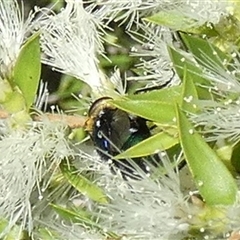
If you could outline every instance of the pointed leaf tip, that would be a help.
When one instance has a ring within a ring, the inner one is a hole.
[[[207,204],[212,205],[228,205],[233,204],[236,200],[237,191],[237,187],[236,183],[234,179],[226,167],[216,154],[208,145],[200,135],[196,132],[191,124],[185,115],[177,105],[176,109],[180,141],[187,163],[195,181],[196,185]]]

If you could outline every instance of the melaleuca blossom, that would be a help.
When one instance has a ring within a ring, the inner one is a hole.
[[[165,153],[160,154],[165,171],[166,175],[160,173],[155,181],[140,169],[139,173],[142,179],[137,181],[133,180],[129,180],[129,182],[124,182],[117,176],[110,175],[105,174],[99,181],[100,186],[104,186],[107,193],[111,200],[110,204],[100,207],[101,224],[104,229],[109,229],[120,236],[123,235],[128,239],[180,239],[187,235],[187,232],[190,226],[188,217],[195,214],[192,205],[189,200],[189,195],[182,192],[179,173],[178,171],[174,170],[169,159]],[[154,166],[148,165],[152,168]]]
[[[65,133],[66,127],[63,125],[54,124],[45,122],[44,124],[38,126],[38,128],[33,127],[27,131],[11,131],[3,136],[0,142],[1,155],[0,162],[1,173],[0,178],[1,185],[0,200],[0,213],[1,217],[6,218],[9,222],[8,226],[2,234],[7,233],[14,224],[21,220],[20,226],[23,229],[27,228],[31,233],[33,226],[33,219],[37,216],[33,216],[32,209],[38,201],[43,201],[44,192],[47,187],[52,176],[57,169],[61,161],[65,158],[69,157],[72,153],[66,140]]]
[[[113,21],[121,24],[127,22],[126,30],[143,45],[143,49],[136,52],[136,48],[132,49],[133,55],[142,58],[142,63],[137,67],[143,68],[144,75],[135,79],[140,80],[146,80],[151,87],[160,83],[164,83],[172,77],[170,62],[169,58],[167,57],[166,44],[172,44],[174,38],[168,28],[152,26],[143,22],[141,18],[146,17],[161,11],[173,9],[179,11],[185,16],[191,18],[194,14],[195,26],[210,22],[214,23],[218,22],[221,16],[229,14],[232,8],[230,3],[215,2],[209,1],[203,3],[200,1],[192,3],[188,1],[184,1],[180,3],[172,1],[140,1],[136,0],[128,1],[99,1],[91,3],[85,7],[82,0],[78,0],[72,1],[68,0],[64,9],[58,14],[50,13],[44,14],[45,18],[41,23],[41,45],[44,53],[42,62],[50,66],[55,70],[77,77],[87,83],[98,92],[105,88],[106,90],[106,79],[102,75],[98,65],[98,56],[104,54],[103,43],[104,28],[108,28],[107,24]],[[142,35],[134,34],[133,25],[137,25],[137,30],[142,29]],[[177,82],[176,77],[173,82]]]
[[[97,55],[103,53],[103,47],[101,37],[101,25],[95,17],[84,9],[82,1],[66,1],[66,6],[59,14],[47,14],[41,24],[41,45],[43,52],[42,62],[52,67],[53,69],[75,77],[87,83],[94,89],[100,90],[103,84],[101,80],[100,71],[98,68],[98,60]]]
[[[108,0],[98,0],[91,5],[95,6],[102,7],[102,11],[108,12],[104,14],[105,18],[116,21],[122,23],[127,22],[127,29],[131,29],[134,23],[140,23],[141,18],[147,17],[160,11],[166,11],[173,10],[178,11],[185,16],[196,20],[195,24],[198,26],[210,22],[215,24],[219,22],[219,21],[222,16],[226,16],[233,13],[235,5],[233,1],[215,1],[207,0],[203,2],[202,0],[194,1],[185,0],[183,1],[175,1],[171,0],[165,1],[158,0],[154,1],[148,0],[145,1],[141,0],[126,0],[122,1]],[[121,15],[117,14],[122,11]]]

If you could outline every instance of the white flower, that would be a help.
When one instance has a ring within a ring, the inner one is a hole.
[[[144,23],[139,25],[139,27],[145,34],[140,34],[134,31],[130,31],[130,36],[141,44],[141,47],[134,47],[130,50],[132,50],[131,55],[140,58],[140,63],[136,66],[139,70],[141,69],[144,74],[137,76],[128,77],[128,80],[144,81],[147,83],[147,87],[151,87],[160,86],[166,84],[172,85],[179,84],[179,79],[174,73],[172,69],[172,63],[168,53],[167,46],[173,44],[173,36],[170,30],[164,27]]]
[[[102,227],[115,233],[120,236],[122,235],[126,236],[126,239],[172,239],[181,239],[188,229],[189,225],[187,219],[189,209],[189,205],[186,200],[186,196],[183,195],[180,188],[180,181],[178,172],[175,172],[168,159],[167,155],[161,156],[164,168],[169,176],[160,173],[156,181],[146,176],[145,172],[140,172],[142,179],[137,181],[133,180],[126,182],[122,181],[118,176],[102,176],[99,185],[103,184],[104,188],[110,199],[110,204],[100,207],[100,221],[99,221]]]
[[[185,0],[187,1],[163,1],[159,0],[155,1],[148,0],[144,1],[140,0],[121,1],[109,0],[105,1],[99,0],[92,5],[100,6],[100,11],[106,13],[101,15],[109,21],[119,22],[119,24],[126,23],[126,31],[129,32],[131,37],[142,45],[141,47],[134,46],[132,49],[132,55],[140,59],[141,63],[136,66],[143,74],[138,76],[132,76],[126,79],[131,80],[146,81],[147,87],[151,87],[163,85],[168,82],[172,85],[179,84],[179,79],[175,76],[171,70],[172,68],[171,61],[166,47],[173,44],[174,34],[168,28],[161,26],[144,22],[142,19],[155,14],[160,11],[164,12],[165,11],[173,10],[180,13],[185,17],[195,20],[192,27],[197,27],[207,23],[218,23],[222,16],[226,16],[232,13],[233,3],[224,1],[191,1]],[[120,11],[123,14],[119,14]]]
[[[160,11],[176,10],[180,12],[185,16],[196,20],[196,24],[201,25],[207,22],[218,23],[221,17],[222,16],[232,14],[234,3],[230,1],[213,1],[209,0],[201,1],[202,0],[192,1],[187,0],[181,1],[169,0],[165,1],[159,0],[154,1],[150,0],[125,0],[121,1],[109,0],[100,0],[96,1],[96,6],[102,6],[109,13],[105,15],[110,20],[119,21],[122,23],[127,22],[127,28],[130,29],[134,23],[139,23],[141,18],[149,16]],[[121,15],[117,14],[122,11]]]
[[[96,90],[102,86],[98,66],[97,54],[102,54],[103,48],[101,40],[100,25],[91,13],[85,10],[82,5],[82,1],[67,1],[67,5],[59,14],[53,15],[46,15],[41,27],[42,32],[41,39],[41,44],[44,54],[42,60],[42,62],[53,67],[55,69],[67,74],[77,77],[87,83]]]
[[[33,227],[32,205],[33,207],[37,201],[42,200],[43,191],[47,188],[52,176],[57,169],[59,164],[64,158],[67,158],[74,153],[69,147],[64,133],[66,128],[64,125],[60,124],[43,122],[44,124],[32,128],[28,131],[13,131],[6,134],[0,141],[0,153],[1,151],[0,166],[1,171],[0,180],[1,189],[0,194],[0,216],[9,220],[9,226],[0,235],[2,238],[14,224],[21,219],[21,225],[26,228],[31,232]],[[38,195],[34,201],[33,195]]]
[[[235,143],[239,142],[240,136],[240,110],[239,99],[230,102],[227,100],[222,103],[218,103],[213,101],[200,101],[198,105],[202,107],[202,112],[198,114],[191,117],[192,121],[195,122],[196,126],[204,126],[204,129],[201,131],[207,135],[206,140],[209,141],[214,141],[218,140],[227,139]]]
[[[219,22],[221,17],[226,16],[232,14],[232,10],[234,5],[234,3],[230,1],[214,1],[208,0],[202,1],[200,0],[196,1],[192,1],[186,0],[185,3],[181,9],[186,16],[196,20],[196,25],[200,26],[205,23],[211,23],[215,24]]]
[[[207,56],[205,58],[203,63],[205,67],[203,69],[203,77],[210,80],[212,86],[203,86],[203,88],[207,88],[209,92],[213,93],[215,100],[200,100],[196,102],[197,105],[201,111],[191,116],[192,121],[198,126],[203,126],[202,132],[206,134],[206,141],[212,141],[226,139],[230,140],[234,143],[238,142],[240,138],[240,101],[239,96],[240,90],[239,77],[238,77],[240,70],[239,54],[233,53],[233,61],[229,64],[226,59],[226,64],[220,64],[215,62]],[[216,95],[218,98],[217,100]]]

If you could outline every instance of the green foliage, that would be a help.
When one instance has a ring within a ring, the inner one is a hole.
[[[53,204],[51,204],[55,211],[59,213],[59,215],[63,217],[64,219],[85,224],[89,226],[94,226],[95,224],[91,219],[91,214],[86,211],[78,209],[77,210],[71,209],[71,210],[64,207]]]
[[[22,48],[17,60],[14,68],[13,85],[18,87],[20,90],[22,94],[25,99],[25,102],[28,110],[33,103],[36,96],[37,89],[39,84],[40,78],[41,69],[40,54],[39,33],[37,33],[30,37],[27,41]]]
[[[114,100],[113,103],[115,106],[123,110],[142,117],[161,124],[166,124],[173,125],[174,123],[175,112],[174,109],[174,101],[173,103],[157,101],[153,100],[135,100],[125,99],[123,100]]]
[[[145,18],[145,20],[155,24],[167,27],[175,31],[178,31],[193,34],[200,36],[205,36],[209,41],[222,50],[232,50],[233,45],[239,46],[239,37],[240,25],[239,18],[240,20],[239,13],[239,4],[235,1],[235,8],[234,14],[228,16],[224,16],[220,19],[218,23],[214,24],[207,22],[203,24],[199,24],[199,22],[193,17],[188,16],[187,14],[178,9],[163,10],[149,17]]]
[[[192,54],[197,62],[204,67],[210,70],[211,71],[214,69],[212,68],[218,66],[222,69],[225,69],[225,65],[230,61],[231,57],[223,52],[212,44],[206,39],[203,39],[186,34],[181,34],[184,43]]]
[[[228,160],[228,168],[224,164],[217,154],[205,141],[203,137],[198,134],[185,115],[178,107],[175,113],[176,104],[181,106],[182,111],[193,114],[199,114],[202,108],[198,105],[200,100],[212,100],[216,97],[209,91],[209,87],[213,86],[210,79],[205,76],[205,71],[216,71],[213,69],[227,69],[228,64],[231,60],[231,56],[225,53],[206,40],[185,34],[181,34],[184,43],[194,58],[194,60],[190,60],[184,55],[182,50],[176,50],[169,47],[169,52],[176,70],[182,82],[180,86],[148,92],[136,95],[130,95],[122,99],[118,99],[111,101],[115,106],[123,110],[142,117],[156,123],[160,132],[151,137],[128,149],[115,157],[118,159],[129,157],[136,157],[147,156],[155,153],[159,150],[166,150],[176,145],[180,142],[184,153],[185,159],[196,183],[196,185],[207,204],[212,205],[227,205],[232,204],[236,201],[237,187],[235,181],[228,169],[232,170]],[[175,120],[177,116],[177,127]]]
[[[6,97],[2,103],[2,105],[6,111],[7,110],[10,113],[16,113],[20,111],[25,110],[26,105],[25,104],[25,100],[23,96],[20,92],[16,91],[9,93],[6,96]]]
[[[132,100],[141,100],[156,101],[161,102],[168,103],[172,101],[176,101],[176,102],[180,101],[181,97],[181,86],[173,86],[173,87],[157,90],[155,90],[147,92],[141,94],[129,95],[128,98]]]
[[[106,203],[108,202],[107,197],[104,193],[102,189],[101,189],[94,183],[93,183],[85,177],[79,174],[77,169],[73,166],[68,164],[67,162],[63,161],[60,167],[63,174],[63,175],[72,186],[81,193],[91,199],[100,203]]]
[[[86,110],[86,107],[88,103],[88,99],[90,98],[90,87],[85,83],[73,77],[67,75],[63,75],[61,78],[60,83],[58,89],[54,94],[57,103],[61,108],[61,109],[69,111],[70,110],[80,115],[83,115]]]
[[[182,14],[181,11],[177,10],[169,10],[167,11],[161,11],[156,14],[146,18],[144,19],[146,20],[153,23],[164,26],[168,27],[174,30],[189,31],[190,31],[193,25],[197,22],[193,19],[187,17]]]
[[[96,230],[100,232],[102,235],[114,238],[117,238],[117,235],[111,232],[107,232],[102,229],[101,225],[97,223],[99,221],[93,216],[95,215],[91,213],[80,209],[70,209],[60,206],[52,204],[51,205],[54,209],[62,218],[67,220],[71,222],[77,223],[81,225],[85,228],[89,230],[89,228],[92,230]]]
[[[129,158],[141,157],[151,155],[159,151],[167,150],[177,144],[179,141],[176,135],[172,132],[172,136],[169,132],[161,132],[157,134],[156,134],[141,142],[128,149],[115,157],[116,159]],[[176,134],[176,130],[175,129],[175,133]]]
[[[191,75],[190,75],[189,71],[185,70],[187,69],[185,67],[184,75],[182,93],[182,100],[181,105],[184,110],[188,112],[195,113],[197,110],[197,106],[198,94],[193,80]]]
[[[203,73],[203,70],[200,65],[198,65],[191,60],[190,60],[185,56],[181,52],[180,50],[176,50],[172,48],[169,48],[169,53],[175,69],[179,77],[182,81],[183,83],[184,75],[187,74],[189,75],[187,76],[191,76],[192,80],[194,81],[197,92],[200,99],[212,99],[212,96],[209,90],[210,85],[211,87],[210,80],[205,77]]]
[[[202,137],[195,131],[193,127],[189,122],[183,112],[177,107],[177,116],[179,135],[180,140],[182,148],[184,152],[185,158],[187,162],[194,179],[199,190],[206,203],[210,205],[227,204],[232,204],[236,201],[237,191],[237,186],[235,181],[230,173],[217,155],[207,144]]]

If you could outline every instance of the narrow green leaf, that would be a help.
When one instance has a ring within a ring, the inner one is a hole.
[[[72,166],[69,166],[67,163],[63,162],[62,162],[60,166],[62,172],[64,176],[73,187],[84,195],[85,195],[91,199],[100,203],[106,203],[108,202],[107,197],[102,190],[102,189],[97,186],[89,180],[83,176],[77,173],[78,172],[76,168]]]
[[[166,88],[158,90],[154,90],[147,92],[146,92],[139,94],[132,95],[128,95],[128,99],[135,100],[141,100],[156,101],[169,103],[169,101],[175,101],[180,103],[181,95],[181,86],[174,86],[172,87]]]
[[[14,68],[14,76],[13,83],[18,86],[22,93],[25,99],[26,103],[27,109],[33,104],[36,94],[39,83],[41,70],[40,54],[39,33],[38,33],[29,38],[29,39],[22,48],[19,55]]]
[[[52,204],[51,205],[60,216],[69,221],[76,223],[81,223],[84,227],[89,228],[96,229],[101,232],[102,232],[102,234],[112,238],[118,238],[119,236],[112,232],[107,232],[96,222],[91,219],[91,214],[87,212],[82,210],[80,212],[79,210],[77,211],[71,210],[58,205]]]
[[[88,225],[86,226],[91,226],[91,227],[95,226],[99,227],[98,226],[96,223],[91,220],[91,214],[83,210],[79,210],[79,209],[76,211],[72,209],[68,209],[62,206],[61,206],[54,204],[50,204],[59,215],[63,218],[74,223],[80,223]]]
[[[194,132],[194,129],[182,111],[177,107],[177,117],[179,132],[179,136],[181,145],[187,162],[196,184],[202,196],[208,205],[215,205],[219,204],[226,205],[233,204],[236,199],[237,190],[237,186],[232,176],[226,167],[216,154],[207,144],[204,140],[198,133]]]
[[[175,111],[174,102],[169,103],[149,100],[150,101],[144,100],[131,100],[125,99],[127,100],[113,100],[112,103],[117,107],[123,110],[142,117],[149,120],[153,121],[157,123],[164,124],[175,125],[174,121],[175,117]]]
[[[182,12],[178,10],[174,9],[170,10],[161,11],[149,17],[145,18],[143,18],[147,21],[163,26],[165,26],[172,29],[176,31],[179,31],[201,35],[206,35],[209,37],[214,37],[218,36],[219,38],[219,32],[213,27],[209,23],[207,24],[203,24],[199,25],[199,21],[198,23],[194,18],[191,18]]]
[[[185,67],[183,83],[182,100],[182,104],[181,106],[184,110],[188,112],[195,113],[197,109],[197,107],[196,103],[198,99],[198,95],[192,77],[189,73]]]
[[[159,151],[162,151],[170,148],[177,144],[179,141],[177,136],[173,136],[166,132],[161,132],[159,133],[154,135],[143,141],[138,144],[137,144],[116,156],[114,158],[118,159],[127,158],[131,158],[147,156],[151,155]]]
[[[178,51],[172,48],[169,48],[168,50],[173,63],[179,77],[183,82],[184,76],[184,70],[185,68],[188,73],[187,74],[191,76],[193,80],[198,93],[199,98],[202,99],[212,99],[212,95],[211,94],[208,90],[207,86],[210,86],[210,81],[204,77],[203,70],[202,70],[200,65],[198,66],[194,63],[188,59]]]
[[[220,67],[223,69],[225,69],[224,63],[230,62],[231,58],[231,57],[226,54],[219,49],[208,41],[204,39],[195,37],[187,34],[181,34],[181,36],[185,44],[193,55],[198,63],[203,66],[210,70],[214,68]]]
[[[165,26],[175,30],[187,31],[194,25],[196,21],[195,20],[190,18],[183,14],[179,11],[175,10],[171,10],[167,11],[161,11],[149,17],[145,18],[145,20],[156,24]]]

